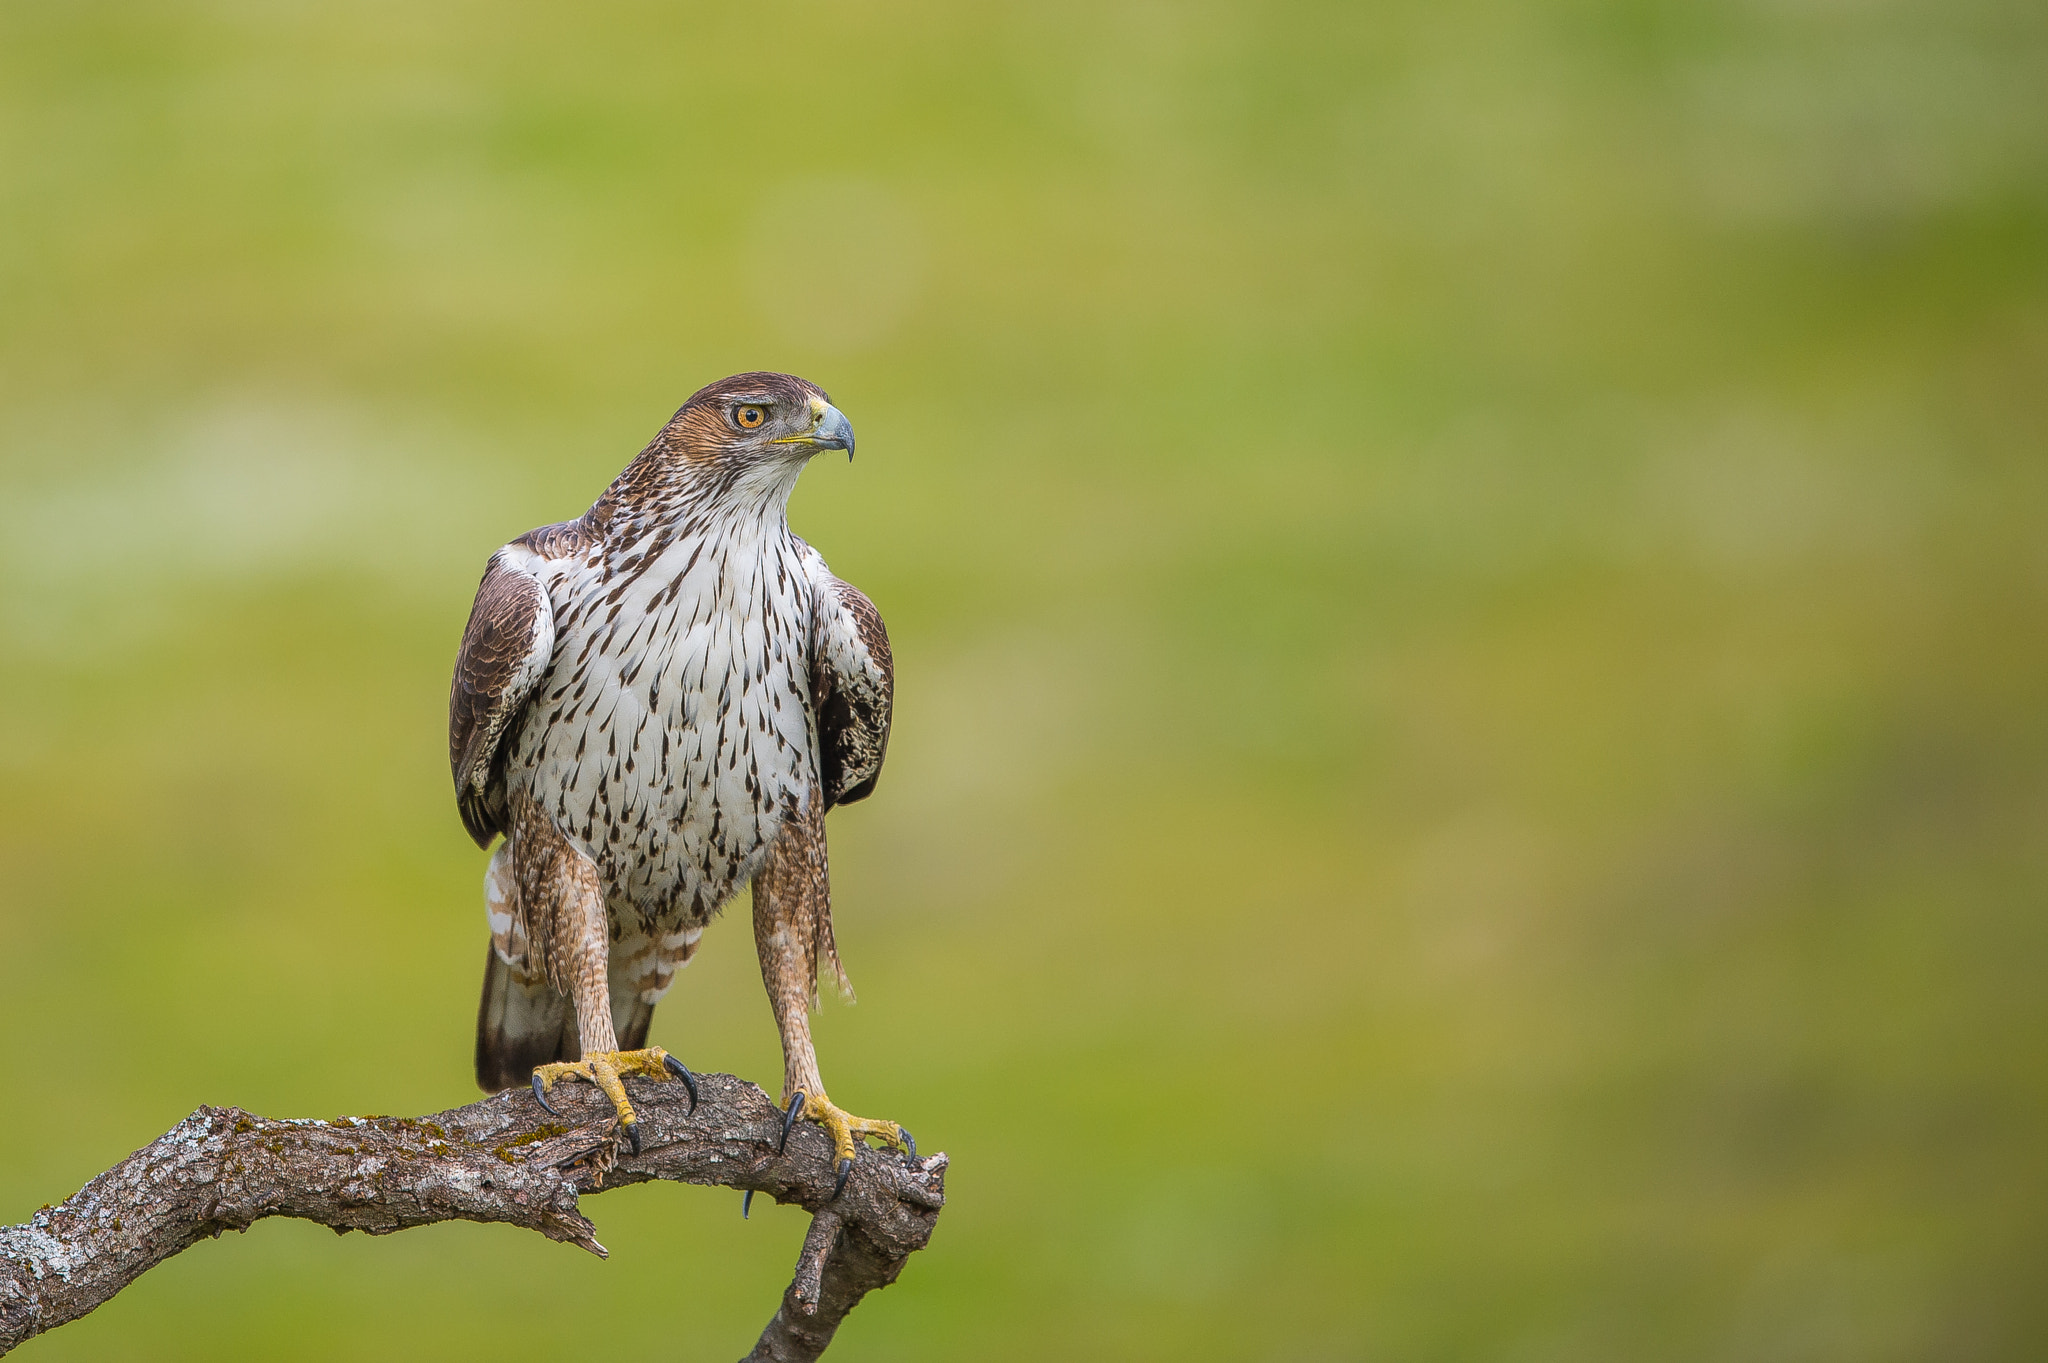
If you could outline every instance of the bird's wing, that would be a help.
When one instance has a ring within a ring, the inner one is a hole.
[[[893,698],[893,661],[887,632],[877,609],[862,592],[832,575],[813,550],[808,565],[814,592],[812,623],[812,692],[818,723],[822,790],[827,808],[863,799],[873,792],[884,761],[890,730]]]
[[[460,812],[467,830],[479,846],[488,846],[493,836],[503,830],[503,811],[491,808],[487,796],[500,745],[549,665],[555,638],[553,613],[545,586],[527,569],[534,555],[517,543],[494,553],[481,582],[455,664],[449,707],[449,752]]]

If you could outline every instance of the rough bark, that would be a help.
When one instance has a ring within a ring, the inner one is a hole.
[[[926,1245],[944,1201],[945,1155],[913,1160],[893,1152],[863,1149],[840,1197],[829,1137],[811,1122],[799,1122],[778,1154],[783,1115],[758,1087],[727,1075],[700,1075],[701,1102],[692,1114],[682,1084],[630,1081],[643,1137],[642,1154],[618,1154],[610,1104],[586,1084],[557,1085],[551,1097],[563,1115],[551,1117],[522,1089],[428,1117],[277,1121],[230,1108],[204,1107],[55,1207],[44,1207],[29,1222],[0,1229],[0,1352],[94,1310],[151,1267],[201,1240],[278,1215],[376,1235],[452,1219],[510,1223],[605,1256],[577,1202],[580,1194],[656,1179],[748,1190],[808,1209],[814,1216],[790,1287],[748,1359],[791,1363],[818,1358],[845,1316],[867,1292],[895,1281],[909,1255]]]

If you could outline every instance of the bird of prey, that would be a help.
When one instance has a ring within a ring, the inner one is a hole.
[[[481,848],[503,835],[484,876],[491,936],[476,1035],[476,1079],[488,1093],[529,1082],[542,1105],[553,1083],[577,1075],[602,1087],[636,1151],[640,1136],[622,1077],[641,1075],[695,1081],[678,1059],[645,1044],[653,1009],[724,904],[751,879],[756,948],[785,1053],[785,1126],[804,1115],[830,1131],[843,1181],[859,1137],[915,1150],[899,1124],[855,1117],[831,1103],[820,1077],[807,1019],[821,959],[847,987],[833,943],[824,814],[873,792],[889,738],[894,675],[889,641],[876,607],[787,526],[786,502],[806,462],[823,450],[854,452],[852,427],[818,387],[791,375],[757,372],[728,377],[695,393],[582,517],[523,534],[490,557],[460,646],[450,696],[450,756],[461,820]]]

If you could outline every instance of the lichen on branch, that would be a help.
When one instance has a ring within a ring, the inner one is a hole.
[[[203,1107],[55,1207],[44,1207],[27,1223],[0,1228],[0,1353],[92,1311],[152,1267],[201,1240],[278,1215],[378,1235],[448,1220],[507,1223],[605,1256],[579,1201],[581,1194],[656,1179],[741,1189],[809,1209],[815,1217],[784,1300],[747,1359],[792,1363],[819,1357],[848,1311],[869,1291],[893,1283],[909,1256],[927,1243],[944,1200],[945,1154],[918,1159],[864,1148],[843,1191],[835,1199],[836,1169],[829,1138],[809,1122],[799,1122],[781,1150],[782,1114],[758,1087],[724,1074],[699,1075],[701,1100],[693,1112],[681,1084],[635,1084],[643,1153],[620,1154],[609,1101],[579,1084],[551,1094],[563,1114],[552,1118],[521,1090],[421,1118],[270,1119],[231,1108]]]

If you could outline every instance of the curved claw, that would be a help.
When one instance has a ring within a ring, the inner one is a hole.
[[[637,1121],[623,1124],[633,1154],[637,1156],[642,1152],[642,1138]]]
[[[838,1173],[832,1197],[835,1201],[844,1189],[849,1178],[853,1163],[850,1158],[843,1158],[838,1163]]]
[[[803,1091],[798,1090],[793,1095],[785,1115],[777,1149],[779,1154],[784,1153],[790,1132],[804,1107],[806,1096]]]
[[[744,1193],[742,1212],[743,1220],[747,1219],[754,1190],[749,1189]]]
[[[669,1073],[682,1081],[690,1097],[690,1112],[692,1115],[699,1101],[699,1092],[695,1077],[690,1070],[672,1055],[664,1054],[662,1063]]]
[[[917,1158],[917,1148],[914,1138],[907,1128],[903,1128],[899,1126],[899,1131],[908,1149],[908,1157],[914,1162]]]
[[[548,1101],[541,1076],[536,1072],[532,1077],[532,1090],[534,1098],[541,1108],[553,1115],[561,1115]]]

